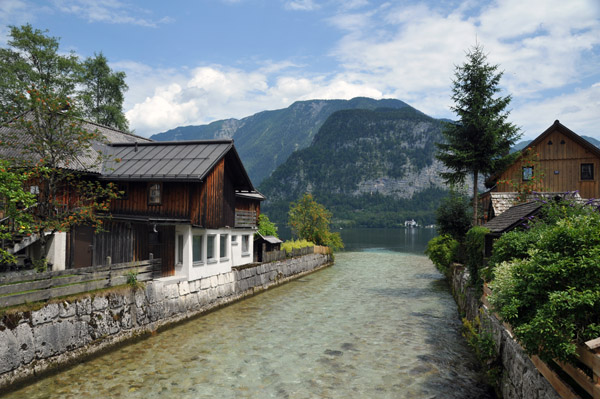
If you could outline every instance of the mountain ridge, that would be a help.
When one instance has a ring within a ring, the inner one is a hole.
[[[346,109],[367,109],[386,108],[399,109],[410,106],[402,101],[394,99],[383,99],[377,100],[364,97],[357,97],[350,100],[313,100],[297,101],[286,108],[263,111],[241,119],[232,118],[216,121],[206,125],[191,125],[177,128],[153,135],[151,139],[159,141],[188,140],[224,138],[233,138],[238,152],[253,183],[258,185],[267,177],[295,151],[309,146],[321,126],[333,112]]]

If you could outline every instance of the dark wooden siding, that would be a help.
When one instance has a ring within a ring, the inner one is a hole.
[[[194,224],[200,225],[206,228],[218,228],[224,226],[223,221],[224,196],[225,162],[222,158],[215,166],[208,175],[201,189],[200,200],[201,208],[199,222]]]
[[[148,205],[148,189],[149,185],[158,182],[129,182],[126,189],[127,193],[126,199],[120,199],[112,201],[111,206],[111,211],[113,214],[126,215],[142,215],[157,216],[177,218],[189,218],[190,212],[190,192],[200,183],[184,182],[162,182],[161,201],[161,205]]]
[[[541,171],[543,178],[539,191],[552,192],[562,192],[578,190],[582,198],[600,198],[600,159],[580,145],[559,131],[554,131],[533,149],[535,153],[539,153],[539,164],[533,174],[539,176]],[[498,180],[511,180],[518,183],[522,182],[522,165],[521,161],[517,161],[501,175]],[[584,182],[580,178],[580,167],[582,163],[594,163],[594,180]],[[497,192],[515,191],[514,187],[508,183],[498,183]]]
[[[145,260],[149,259],[149,253],[153,254],[154,258],[161,258],[163,276],[169,276],[174,274],[175,236],[175,226],[169,225],[156,226],[157,234],[153,230],[153,225],[141,223],[114,221],[108,221],[105,225],[105,231],[94,236],[94,265],[106,265],[106,258],[110,255],[112,263],[120,263]]]

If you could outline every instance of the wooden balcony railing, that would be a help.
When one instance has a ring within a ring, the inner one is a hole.
[[[235,210],[235,227],[246,228],[253,228],[257,227],[257,216],[256,211],[239,210]]]

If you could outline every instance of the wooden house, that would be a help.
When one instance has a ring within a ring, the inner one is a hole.
[[[516,203],[538,196],[552,197],[569,192],[584,199],[600,198],[600,180],[599,176],[600,158],[600,149],[587,141],[556,120],[553,124],[521,151],[519,158],[505,170],[498,173],[487,179],[486,184],[491,189],[479,197],[483,207],[484,222],[497,216]],[[534,191],[529,196],[518,191]]]
[[[75,226],[70,232],[55,234],[45,255],[40,253],[34,242],[23,243],[17,250],[29,258],[47,257],[55,270],[107,264],[108,260],[117,263],[149,259],[150,254],[162,260],[162,274],[191,280],[227,272],[234,266],[253,262],[253,240],[263,196],[255,190],[234,147],[233,140],[217,140],[174,142],[158,142],[86,122],[83,126],[86,130],[98,130],[107,141],[95,144],[92,153],[86,154],[73,163],[77,171],[89,179],[116,183],[123,194],[121,199],[111,201],[110,216],[105,219],[104,232],[97,234],[90,226]],[[90,162],[98,158],[96,152],[105,154],[105,160],[100,164]]]
[[[147,259],[151,252],[155,258],[161,257],[163,276],[176,276],[192,280],[229,271],[234,266],[252,262],[253,240],[263,196],[255,190],[233,145],[233,140],[210,140],[204,141],[125,143],[111,143],[106,150],[109,161],[104,164],[100,179],[118,184],[124,195],[111,203],[111,218],[106,224],[107,232],[93,236],[85,226],[74,230],[75,247],[86,248],[84,242],[93,241],[87,246],[93,250],[81,259],[73,249],[73,265],[77,267],[89,264],[103,264],[110,255],[112,262],[124,262]]]

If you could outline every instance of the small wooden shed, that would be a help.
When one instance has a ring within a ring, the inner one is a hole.
[[[258,233],[256,233],[254,241],[254,260],[257,262],[263,262],[263,253],[267,252],[276,251],[280,251],[281,247],[282,240],[274,236],[264,236]]]
[[[491,257],[493,242],[503,234],[516,228],[523,227],[529,219],[536,215],[540,210],[542,206],[542,201],[532,201],[516,205],[508,209],[482,226],[486,227],[490,231],[485,238],[484,255],[487,259],[490,255]]]

